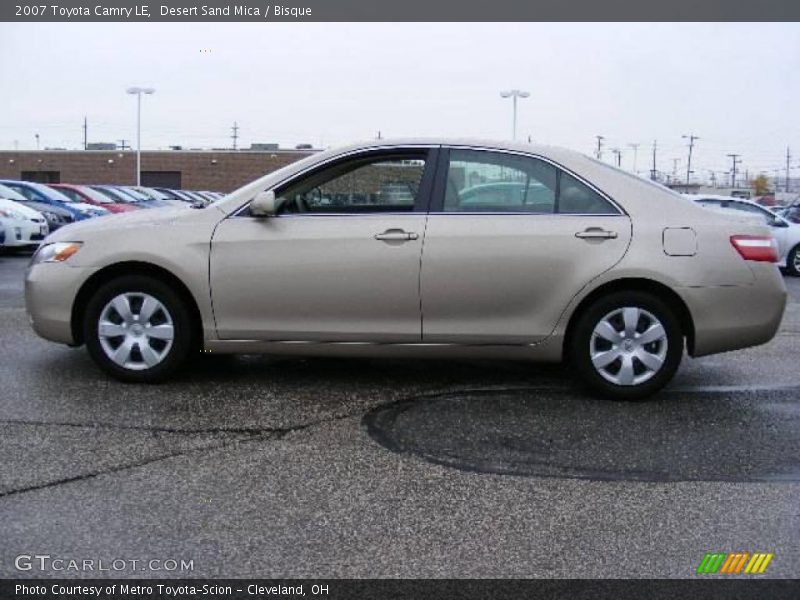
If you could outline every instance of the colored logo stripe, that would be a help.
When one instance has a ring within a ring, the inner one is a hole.
[[[743,574],[763,574],[774,555],[773,553],[757,553],[751,554],[747,552],[737,552],[735,553],[706,553],[703,558],[696,571],[697,574],[741,574],[744,566]]]

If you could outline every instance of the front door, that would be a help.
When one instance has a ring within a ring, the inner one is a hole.
[[[334,162],[301,175],[275,190],[279,209],[276,217],[252,217],[246,209],[222,221],[212,238],[210,277],[214,313],[219,339],[340,342],[420,342],[421,334],[419,284],[420,256],[424,238],[434,161],[429,159],[437,151],[424,148],[368,152]]]
[[[443,151],[429,218],[422,263],[421,282],[424,343],[509,344],[531,344],[548,337],[571,299],[589,282],[622,259],[631,238],[630,218],[592,187],[566,171],[546,161],[514,153],[456,148]]]

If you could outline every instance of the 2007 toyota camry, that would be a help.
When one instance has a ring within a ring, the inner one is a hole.
[[[775,243],[764,226],[703,209],[660,186],[571,151],[523,144],[442,141],[371,142],[316,154],[263,177],[207,207],[194,210],[165,208],[122,214],[67,226],[50,235],[35,255],[26,276],[26,303],[33,327],[43,338],[71,345],[86,344],[90,355],[106,372],[124,381],[147,382],[164,379],[196,352],[313,355],[471,357],[549,361],[566,360],[594,393],[624,399],[644,398],[663,387],[674,375],[685,349],[694,357],[762,344],[775,335],[785,307],[786,289],[777,268]]]

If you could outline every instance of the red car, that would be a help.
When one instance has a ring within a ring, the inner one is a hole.
[[[106,196],[86,185],[66,184],[47,184],[51,187],[77,201],[99,206],[106,209],[112,213],[118,213],[139,210],[134,204],[117,203]]]

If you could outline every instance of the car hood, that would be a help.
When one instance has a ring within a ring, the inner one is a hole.
[[[111,232],[123,232],[127,233],[133,230],[141,230],[143,236],[149,237],[157,235],[155,229],[162,229],[184,224],[188,220],[192,220],[207,210],[212,210],[216,216],[221,218],[225,215],[220,211],[212,208],[195,210],[188,210],[184,208],[162,207],[145,210],[137,210],[121,213],[111,214],[100,219],[93,219],[76,222],[62,227],[46,238],[45,243],[64,241],[81,241],[99,235],[105,235]]]
[[[0,199],[0,209],[7,208],[18,212],[24,215],[26,218],[31,219],[35,218],[39,219],[43,218],[42,214],[38,211],[24,204],[12,200]]]
[[[85,213],[105,213],[110,212],[105,209],[101,207],[86,203],[78,202],[69,203],[69,207],[73,208]]]

